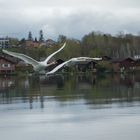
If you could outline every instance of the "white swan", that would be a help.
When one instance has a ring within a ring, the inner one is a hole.
[[[57,66],[52,70],[49,72],[45,74],[48,75],[49,75],[54,73],[60,69],[65,65],[71,65],[75,63],[82,62],[86,62],[84,61],[89,62],[93,60],[97,60],[96,61],[102,60],[102,58],[98,58],[84,57],[78,57],[76,58],[72,58],[67,61],[66,61],[61,64]]]
[[[53,56],[59,52],[65,47],[66,43],[66,41],[61,48],[47,57],[44,61],[40,61],[40,62],[35,60],[35,59],[32,58],[28,56],[21,53],[11,52],[12,51],[2,50],[2,51],[7,54],[20,59],[26,62],[27,63],[32,65],[35,71],[38,71],[45,70],[45,68],[49,66],[54,64],[56,62],[53,62],[49,64],[48,63],[48,62]]]

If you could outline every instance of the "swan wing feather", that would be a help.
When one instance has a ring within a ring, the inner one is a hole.
[[[5,49],[1,50],[6,54],[7,54],[20,59],[24,61],[29,64],[33,65],[34,67],[39,64],[39,62],[32,58],[28,56],[21,53],[12,52],[7,50],[3,50]]]

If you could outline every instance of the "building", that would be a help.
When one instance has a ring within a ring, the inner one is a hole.
[[[137,60],[140,59],[140,55],[135,55],[134,58],[135,59]]]
[[[54,41],[50,39],[47,40],[43,42],[30,40],[26,40],[25,42],[25,46],[28,47],[36,48],[41,47],[52,47],[56,45],[57,43]]]
[[[126,71],[124,72],[134,71],[136,67],[136,61],[134,59],[130,58],[127,58],[123,59],[116,59],[111,61],[112,63],[112,67],[114,72],[123,72]]]
[[[5,48],[9,47],[10,43],[10,40],[7,36],[6,38],[0,38],[0,48]]]
[[[39,42],[31,41],[27,40],[25,43],[26,48],[27,47],[36,48],[40,47],[40,43]]]
[[[13,62],[13,61],[1,56],[0,57],[0,74],[9,74],[15,72],[15,62]]]
[[[140,70],[140,59],[137,59],[136,62],[136,70]]]
[[[87,70],[91,70],[96,72],[96,67],[97,63],[94,61],[89,61],[91,62],[82,61],[84,62],[79,62],[75,65],[75,69],[76,68],[78,72],[86,72]]]
[[[46,39],[46,47],[52,47],[56,45],[57,43],[53,40],[52,39],[48,39],[47,41]]]

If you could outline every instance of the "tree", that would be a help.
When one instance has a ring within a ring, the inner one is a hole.
[[[58,38],[58,43],[61,43],[66,41],[67,37],[63,35],[59,35]]]
[[[31,41],[33,40],[31,31],[29,31],[28,36],[28,40]]]
[[[34,41],[37,42],[39,41],[37,39],[36,36]]]
[[[39,36],[39,41],[42,42],[44,41],[43,31],[41,30],[40,29]]]
[[[19,40],[16,38],[10,38],[10,43],[9,41],[10,46],[14,46],[15,47],[19,45]]]
[[[25,46],[26,41],[25,38],[22,38],[19,42],[19,43],[21,46]]]

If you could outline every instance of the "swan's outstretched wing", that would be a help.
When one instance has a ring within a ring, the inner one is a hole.
[[[65,47],[66,43],[66,41],[61,48],[55,52],[48,56],[44,62],[47,64],[47,63],[53,56],[59,52]]]
[[[24,61],[29,64],[33,65],[33,67],[34,67],[39,64],[39,62],[28,56],[23,54],[9,51],[5,50],[2,50],[3,52],[7,54],[20,59]]]
[[[89,62],[94,60],[98,61],[96,60],[100,60],[103,58],[98,58],[84,57],[76,57],[78,58],[73,58],[67,61],[66,61],[59,65],[54,68],[54,69],[47,73],[47,75],[52,74],[54,73],[60,69],[65,65],[70,63],[75,64],[73,63],[84,62]]]
[[[75,58],[76,60],[77,61],[88,61],[86,62],[91,61],[97,61],[102,60],[102,58],[94,57],[95,58],[89,57],[79,57]]]

